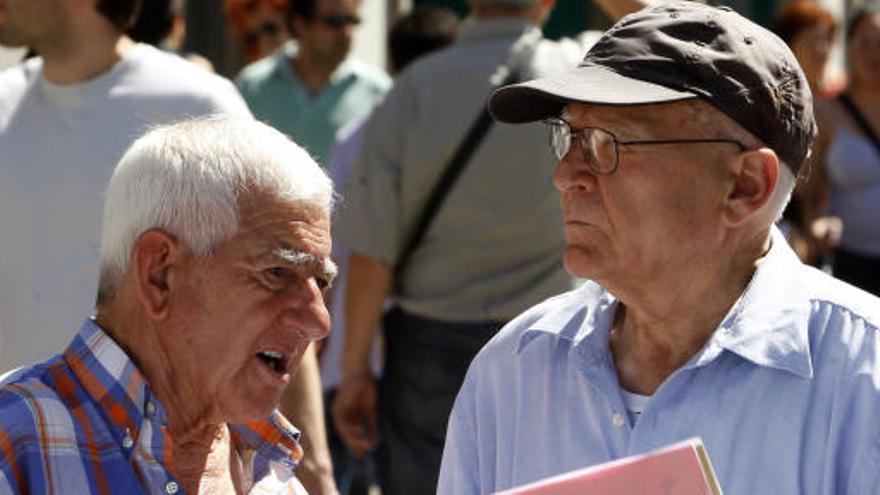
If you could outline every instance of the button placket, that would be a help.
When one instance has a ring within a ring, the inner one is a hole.
[[[165,492],[169,494],[176,494],[179,490],[179,484],[174,481],[168,481],[165,486]]]
[[[130,449],[134,446],[134,441],[131,434],[131,430],[128,428],[126,428],[125,433],[122,439],[121,443],[124,449]]]

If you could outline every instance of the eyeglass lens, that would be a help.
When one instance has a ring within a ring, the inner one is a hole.
[[[593,128],[587,128],[576,131],[581,154],[583,159],[593,172],[600,173],[610,173],[616,168],[617,156],[616,141],[613,135],[601,129]],[[572,129],[565,121],[548,121],[548,127],[550,134],[550,147],[557,160],[561,160],[569,151],[572,140]]]
[[[278,34],[281,28],[278,23],[267,21],[262,24],[256,29],[245,33],[244,38],[245,43],[252,44],[256,44],[258,41],[261,35],[271,37],[273,37]]]

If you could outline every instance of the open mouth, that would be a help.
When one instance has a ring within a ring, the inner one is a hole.
[[[279,374],[284,374],[286,371],[285,360],[283,354],[277,351],[265,350],[267,351],[261,351],[257,353],[257,357],[273,371]]]

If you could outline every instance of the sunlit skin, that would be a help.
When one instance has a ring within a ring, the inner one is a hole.
[[[65,29],[64,24],[66,5],[62,0],[0,0],[0,45],[18,47],[40,45],[59,35],[59,30]]]
[[[848,49],[851,65],[852,76],[854,85],[863,85],[871,88],[871,90],[880,93],[880,14],[874,14],[858,23],[854,32],[848,44]]]
[[[242,43],[246,43],[245,35],[249,33],[255,36],[256,43],[252,46],[253,50],[248,53],[250,62],[270,55],[289,38],[284,12],[276,9],[266,2],[257,2],[254,9],[248,13],[243,22]],[[263,28],[266,24],[274,25],[277,29],[274,34],[267,33]]]
[[[833,43],[833,34],[832,27],[822,22],[805,28],[792,40],[791,49],[803,69],[811,88],[815,90],[820,87]]]
[[[293,62],[293,67],[301,77],[307,88],[316,90],[323,86],[337,67],[346,57],[350,51],[356,26],[351,24],[343,26],[330,26],[320,20],[329,16],[358,16],[359,0],[317,0],[313,19],[307,20],[297,17],[292,19],[292,27],[299,44],[299,52]]]
[[[187,411],[194,417],[215,418],[214,421],[236,422],[267,417],[277,405],[283,388],[289,381],[307,345],[313,340],[323,338],[329,332],[329,316],[324,305],[323,294],[334,274],[328,259],[330,252],[329,218],[319,210],[273,200],[269,203],[245,209],[240,233],[225,243],[204,263],[192,258],[183,271],[182,279],[186,282],[178,293],[180,313],[170,315],[169,325],[178,329],[165,333],[169,338],[164,344],[178,391],[186,391],[174,410]],[[282,353],[285,373],[274,373],[256,354],[264,349]],[[187,391],[181,384],[191,385]]]
[[[720,167],[709,166],[719,153],[736,151],[734,146],[714,145],[619,147],[619,168],[611,175],[595,176],[587,170],[578,147],[573,145],[558,166],[554,181],[561,194],[567,244],[563,259],[568,270],[578,276],[616,284],[677,272],[681,266],[719,247],[722,240],[722,231],[711,227],[717,224],[724,184]],[[670,105],[659,105],[648,107],[621,107],[569,105],[567,118],[572,128],[597,127],[609,130],[621,140],[638,139],[672,139],[684,137],[722,137],[689,132],[692,116]],[[705,162],[707,166],[695,166],[694,162]]]
[[[153,229],[141,234],[133,247],[132,264],[112,300],[98,308],[97,322],[128,352],[167,411],[167,431],[171,438],[173,472],[186,490],[194,492],[199,483],[238,484],[235,470],[228,469],[230,443],[225,424],[264,419],[272,413],[310,341],[325,337],[329,331],[329,316],[322,297],[335,275],[335,267],[329,259],[331,246],[328,214],[312,204],[283,200],[275,195],[257,194],[241,202],[238,233],[215,248],[207,257],[195,257],[189,248],[164,231]],[[258,355],[266,351],[281,354],[280,363],[272,365]]]
[[[672,373],[699,350],[746,285],[768,245],[770,219],[760,214],[775,186],[777,159],[766,149],[742,151],[729,143],[621,146],[617,171],[609,175],[593,175],[587,168],[578,144],[573,144],[559,164],[553,181],[561,194],[566,242],[563,260],[569,273],[598,282],[620,301],[609,342],[621,385],[629,391],[649,395]],[[699,118],[699,104],[693,102],[631,107],[568,105],[565,117],[573,128],[597,127],[609,130],[621,140],[709,138],[732,138],[708,120]]]

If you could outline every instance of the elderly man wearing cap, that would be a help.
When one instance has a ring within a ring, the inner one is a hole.
[[[623,19],[599,40],[579,67],[564,75],[501,88],[489,102],[496,119],[514,123],[546,119],[558,165],[554,181],[561,194],[566,240],[564,264],[571,273],[591,280],[582,287],[539,304],[508,324],[478,355],[469,370],[450,420],[439,488],[440,493],[486,493],[652,449],[693,436],[702,437],[724,490],[736,494],[880,494],[880,300],[801,264],[773,224],[784,207],[815,134],[811,97],[798,63],[780,39],[733,12],[695,3],[675,3],[644,10]]]

